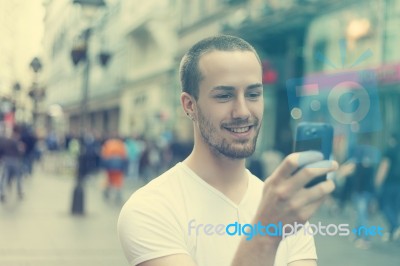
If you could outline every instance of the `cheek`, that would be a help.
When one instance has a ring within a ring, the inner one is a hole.
[[[253,106],[253,115],[260,119],[262,119],[264,111],[264,104],[265,103],[261,102],[258,104]]]
[[[230,113],[229,108],[230,108],[228,104],[213,104],[209,103],[201,106],[199,106],[203,118],[211,123],[215,126],[219,126],[221,122],[227,119],[229,119],[229,115]]]
[[[260,120],[263,118],[264,111],[264,107],[263,107],[259,109],[258,112],[258,116]]]

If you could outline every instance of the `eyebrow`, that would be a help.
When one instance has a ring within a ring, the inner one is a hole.
[[[236,88],[233,86],[228,86],[223,85],[219,86],[213,87],[211,91],[221,90],[228,91],[234,91]],[[245,89],[252,89],[263,88],[263,85],[260,83],[254,83],[256,84],[252,84],[246,87],[248,88]]]

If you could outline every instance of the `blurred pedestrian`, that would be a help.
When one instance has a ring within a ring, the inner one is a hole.
[[[15,180],[17,187],[17,192],[19,199],[22,199],[24,195],[23,188],[23,179],[22,177],[23,173],[23,169],[22,156],[25,149],[24,144],[20,140],[20,129],[14,126],[11,137],[0,137],[0,159],[2,166],[2,171],[0,174],[0,201],[3,202],[6,200],[6,195],[5,190],[7,184],[11,185],[11,183]]]
[[[125,140],[125,145],[127,153],[128,164],[127,168],[127,172],[126,174],[128,178],[130,178],[135,179],[139,177],[139,161],[143,150],[143,146],[144,146],[141,141],[137,138],[133,136],[131,137],[127,137]]]
[[[359,144],[352,149],[352,160],[354,164],[354,170],[350,177],[353,189],[353,193],[352,197],[356,211],[357,216],[356,219],[356,228],[367,228],[369,225],[369,212],[371,203],[375,196],[374,185],[374,180],[378,162],[379,162],[379,151],[372,146]],[[355,241],[355,247],[362,249],[368,249],[371,244],[368,233],[360,229]]]
[[[47,136],[45,141],[46,141],[47,150],[50,151],[57,151],[59,148],[59,142],[58,137],[55,131],[50,131]]]
[[[98,159],[100,156],[102,145],[100,139],[95,137],[94,134],[90,133],[86,133],[83,137],[83,143],[84,147],[83,147],[85,154],[87,169],[87,173],[85,174],[91,175],[96,174],[98,170],[99,165],[98,164]]]
[[[158,174],[160,170],[161,160],[161,151],[159,150],[157,145],[154,140],[145,140],[144,147],[144,149],[141,155],[141,157],[139,161],[139,171],[140,177],[144,179],[147,182],[151,180],[154,176]]]
[[[124,143],[121,139],[117,138],[110,138],[104,143],[102,147],[101,154],[103,165],[107,174],[107,182],[106,187],[104,191],[104,198],[109,199],[113,190],[115,194],[115,198],[118,202],[122,202],[122,189],[124,182],[124,172],[126,171],[127,161],[127,154]]]
[[[32,175],[34,161],[35,161],[36,152],[36,148],[37,138],[33,130],[30,126],[26,125],[24,125],[21,129],[21,141],[24,145],[23,161],[24,169],[24,173],[27,177]]]
[[[380,204],[383,215],[389,227],[389,232],[383,236],[383,241],[392,241],[400,238],[400,162],[400,146],[398,134],[392,134],[388,142],[388,146],[384,153],[383,158],[379,166],[376,178],[376,185],[379,191]]]
[[[337,172],[336,172],[333,180],[336,184],[336,188],[332,195],[337,202],[337,206],[332,204],[330,207],[330,211],[333,215],[345,213],[345,208],[346,210],[347,203],[351,201],[351,197],[353,193],[353,186],[351,177],[355,170],[355,163],[350,160],[349,161],[343,162]]]

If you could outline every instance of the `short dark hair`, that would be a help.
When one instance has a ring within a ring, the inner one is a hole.
[[[259,57],[254,47],[244,40],[240,38],[235,36],[225,35],[219,35],[217,36],[209,37],[204,39],[200,41],[190,48],[188,52],[184,56],[181,61],[179,71],[182,91],[186,92],[194,97],[196,101],[198,100],[199,90],[199,84],[203,77],[198,67],[198,64],[201,56],[209,52],[214,51],[248,51],[253,52],[261,64]]]

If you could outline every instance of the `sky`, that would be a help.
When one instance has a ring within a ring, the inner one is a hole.
[[[10,85],[17,81],[24,86],[28,86],[32,81],[33,76],[32,71],[29,67],[31,60],[36,56],[40,56],[42,52],[43,20],[44,15],[43,0],[0,0],[0,90],[0,95],[7,94],[10,90]]]

